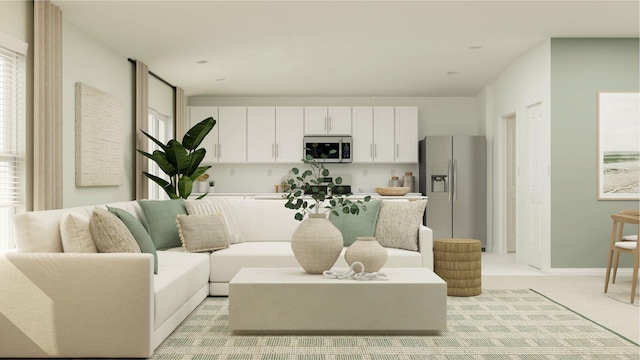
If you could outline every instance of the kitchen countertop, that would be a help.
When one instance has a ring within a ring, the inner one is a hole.
[[[237,197],[253,198],[257,200],[272,200],[283,199],[282,196],[286,193],[263,193],[255,192],[253,193],[210,193],[206,196],[230,197],[239,196]],[[363,198],[366,196],[371,196],[372,199],[376,199],[395,200],[399,199],[414,200],[426,200],[427,196],[423,196],[419,193],[410,193],[406,195],[402,196],[382,196],[376,193],[355,193],[348,197],[353,199]],[[192,196],[196,197],[203,194],[199,193],[192,193],[191,197]]]

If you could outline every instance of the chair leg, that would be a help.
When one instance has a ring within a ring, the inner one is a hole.
[[[604,293],[607,293],[608,289],[609,282],[610,278],[612,261],[613,257],[613,250],[610,250],[609,253],[607,265],[606,275],[605,280]]]
[[[615,284],[617,273],[618,266],[620,254],[620,252],[616,251],[615,254],[615,256],[613,268],[612,284]]]
[[[638,270],[640,257],[636,251],[635,257],[633,273],[632,280],[631,292],[631,296],[630,303],[633,304],[634,302],[638,277]]]

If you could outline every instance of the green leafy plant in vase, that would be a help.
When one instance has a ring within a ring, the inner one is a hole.
[[[301,161],[310,168],[303,171],[296,167],[292,168],[290,172],[293,175],[286,180],[287,191],[283,196],[287,200],[285,207],[291,209],[296,210],[295,219],[299,221],[303,220],[306,214],[323,214],[330,212],[337,217],[341,212],[345,214],[358,214],[361,209],[366,210],[365,202],[371,201],[371,197],[367,196],[362,200],[357,200],[353,201],[348,198],[353,193],[344,193],[342,185],[342,178],[337,176],[334,180],[330,176],[330,172],[325,166],[323,162],[308,154]],[[327,158],[328,156],[324,154],[320,158]],[[333,149],[330,153],[336,152]]]
[[[162,171],[169,176],[169,181],[154,175],[147,172],[142,172],[145,176],[153,181],[161,187],[171,199],[175,199],[182,198],[187,199],[192,192],[194,183],[212,166],[199,166],[206,155],[206,149],[202,148],[198,148],[204,139],[210,132],[216,124],[216,120],[210,117],[196,124],[186,132],[181,142],[174,139],[169,140],[166,145],[149,134],[141,130],[143,134],[160,147],[160,150],[156,150],[150,153],[137,149],[139,153],[155,162]],[[200,199],[207,195],[206,193],[197,198]]]

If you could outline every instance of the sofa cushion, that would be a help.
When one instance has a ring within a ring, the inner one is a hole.
[[[229,207],[228,199],[203,199],[201,200],[186,200],[185,205],[188,215],[211,215],[219,213],[223,215],[229,236],[229,241],[231,244],[243,242],[242,236],[233,213]]]
[[[273,241],[271,242],[246,242],[237,244],[233,244],[228,248],[211,253],[210,274],[210,282],[229,282],[242,267],[300,267],[293,254],[291,247],[291,243],[285,241],[279,242]]]
[[[86,215],[70,212],[62,216],[60,224],[60,234],[64,252],[69,253],[98,253],[97,249],[89,228],[90,218]]]
[[[229,236],[224,218],[222,214],[214,214],[212,215],[178,215],[176,220],[179,232],[179,236],[184,249],[189,252],[198,252],[213,251],[229,247]]]
[[[140,248],[133,236],[121,220],[116,216],[101,208],[95,208],[92,213],[89,226],[92,238],[93,238],[98,252],[105,253],[141,253]]]
[[[176,199],[172,200],[137,200],[141,208],[147,223],[147,229],[152,239],[157,250],[161,250],[174,247],[180,247],[181,243],[179,238],[176,220],[178,214],[186,214],[186,211],[183,199]]]
[[[229,201],[229,207],[233,211],[234,217],[239,225],[243,240],[248,242],[265,241],[291,241],[292,234],[301,223],[294,218],[295,212],[284,207],[286,200],[267,200],[239,199],[237,200]]]
[[[140,248],[141,252],[152,254],[154,257],[154,273],[157,274],[158,270],[158,261],[155,247],[151,238],[147,231],[140,221],[129,212],[119,208],[107,206],[108,211],[118,217],[125,225],[131,233],[138,244]]]
[[[414,251],[418,251],[418,231],[419,227],[422,223],[427,201],[383,201],[378,218],[375,234],[376,239],[382,246],[387,247],[404,249]]]
[[[332,223],[342,233],[344,246],[349,246],[355,241],[357,237],[372,237],[375,233],[377,220],[382,201],[378,200],[365,202],[366,210],[361,209],[359,214],[346,214],[339,211],[339,215],[330,214],[329,219]]]
[[[154,323],[156,329],[168,319],[202,288],[208,286],[209,278],[209,253],[189,253],[182,251],[157,251],[159,262],[158,275],[154,275],[154,287],[155,319]]]

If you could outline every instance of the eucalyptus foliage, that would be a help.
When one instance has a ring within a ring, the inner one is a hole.
[[[164,179],[144,171],[143,174],[161,187],[171,199],[186,198],[191,194],[193,187],[193,183],[197,181],[197,178],[205,173],[212,166],[199,166],[206,154],[206,149],[198,147],[216,124],[216,120],[210,117],[195,125],[187,131],[181,142],[174,139],[169,140],[167,144],[164,144],[149,134],[141,130],[144,135],[145,135],[161,148],[150,153],[137,149],[139,153],[155,162],[163,172],[169,176],[170,182]],[[207,195],[205,194],[197,198],[199,199]]]
[[[301,172],[299,168],[295,167],[290,170],[293,176],[286,181],[286,185],[288,189],[283,197],[287,199],[285,207],[291,209],[296,210],[295,219],[299,221],[303,220],[305,215],[309,213],[317,214],[330,212],[338,217],[341,212],[345,214],[358,214],[360,209],[366,210],[365,202],[370,201],[371,197],[367,196],[362,200],[353,201],[347,198],[353,193],[348,193],[337,195],[333,195],[334,189],[341,193],[343,192],[342,183],[342,178],[338,177],[329,181],[330,171],[325,167],[323,162],[319,161],[309,154],[301,161],[311,168]],[[328,156],[323,154],[323,159]]]

